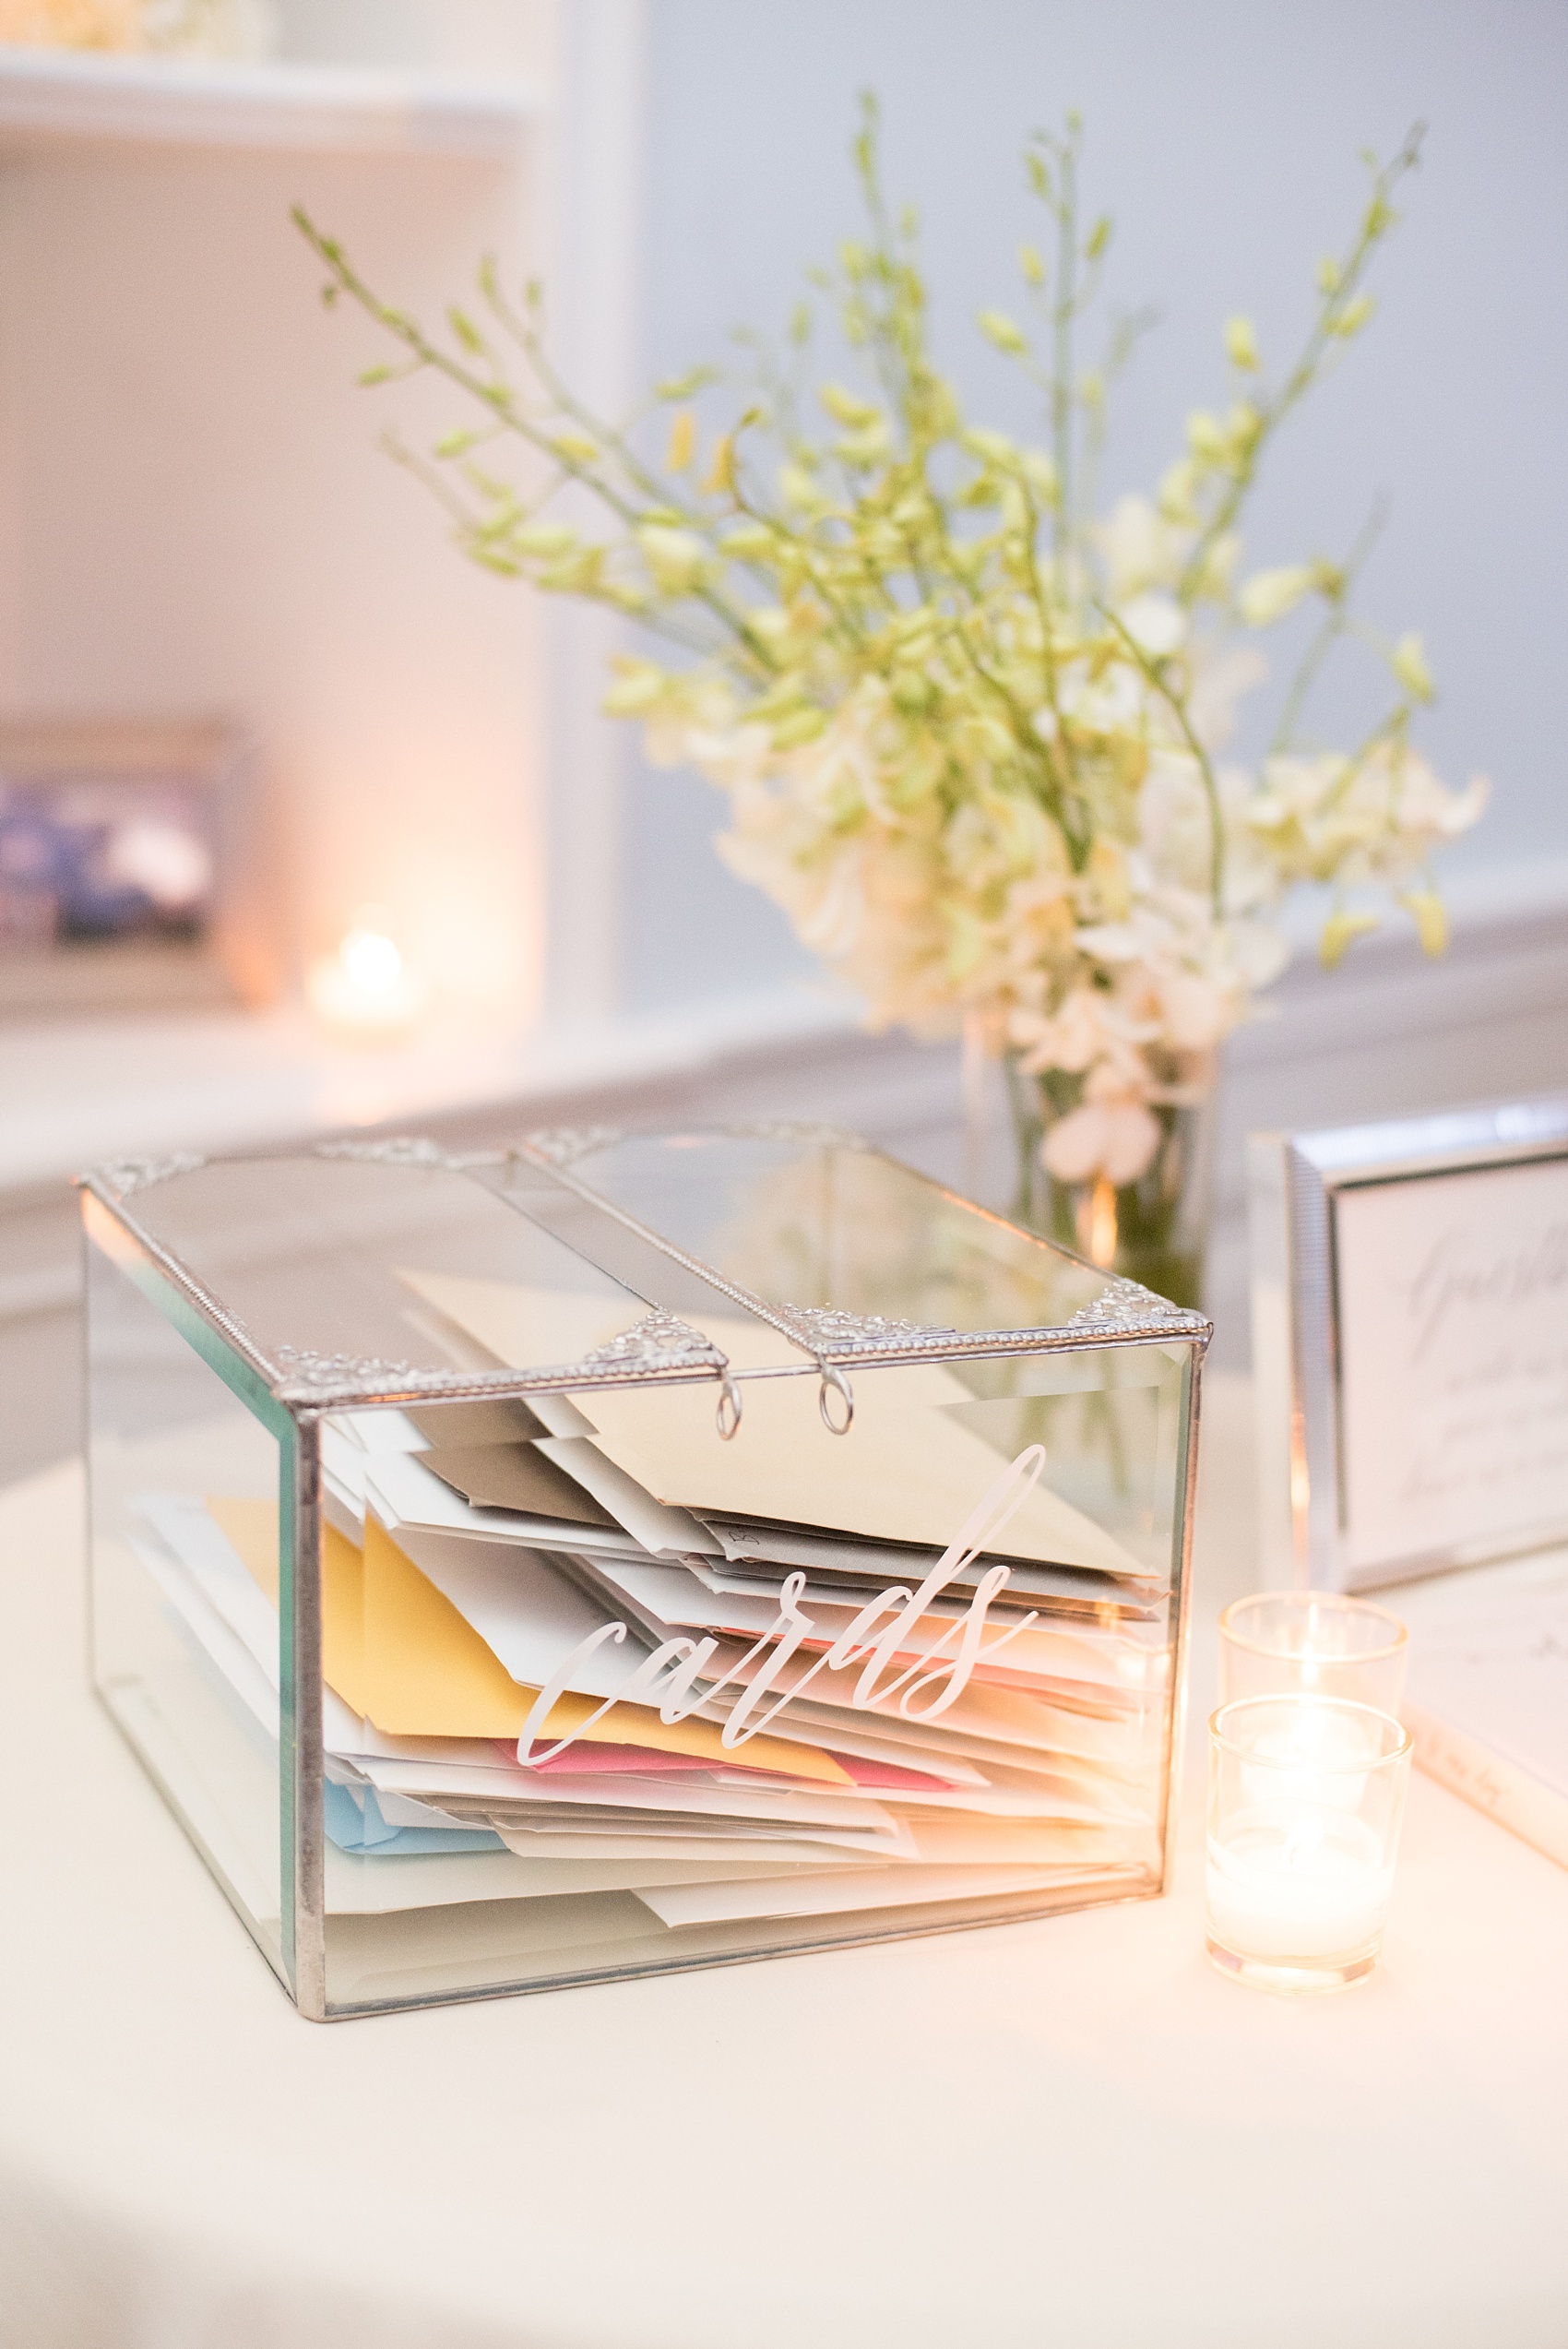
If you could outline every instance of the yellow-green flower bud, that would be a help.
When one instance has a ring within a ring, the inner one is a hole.
[[[682,472],[690,465],[695,451],[695,425],[693,412],[688,409],[681,409],[671,421],[665,459],[666,469],[672,473]]]
[[[879,420],[881,412],[875,404],[863,399],[834,381],[823,386],[818,395],[822,404],[837,422],[851,428],[869,426]]]
[[[1029,348],[1028,340],[1016,322],[1004,313],[992,308],[978,313],[978,324],[987,338],[998,350],[1014,354],[1026,354]]]
[[[822,491],[811,473],[803,465],[792,462],[781,468],[779,477],[780,494],[788,504],[808,512],[821,507],[825,502]]]
[[[1375,306],[1373,297],[1369,294],[1361,294],[1350,303],[1332,320],[1330,330],[1340,339],[1349,340],[1372,318]]]
[[[1054,507],[1060,498],[1060,482],[1056,467],[1052,460],[1039,452],[1028,450],[1023,453],[1021,459],[1022,471],[1039,498],[1047,506]]]
[[[734,434],[726,434],[715,445],[712,462],[708,473],[699,485],[705,495],[733,494],[735,489],[734,468]]]
[[[966,429],[961,435],[962,444],[968,452],[991,466],[1005,469],[1016,463],[1018,454],[1016,446],[1007,435],[990,428],[972,426]]]
[[[460,308],[454,306],[448,310],[448,317],[455,338],[473,355],[482,355],[484,349],[483,341],[473,323]]]
[[[1198,519],[1195,502],[1197,471],[1191,459],[1181,459],[1172,463],[1160,477],[1157,495],[1158,509],[1166,519],[1182,525],[1194,525]]]
[[[664,379],[656,386],[657,396],[663,401],[683,401],[704,386],[717,379],[718,370],[705,364],[695,366],[677,377]]]
[[[1398,638],[1391,657],[1391,664],[1397,679],[1412,698],[1424,703],[1432,701],[1435,692],[1435,684],[1426,661],[1423,640],[1418,632],[1407,632]]]
[[[636,536],[655,586],[661,591],[678,595],[691,590],[699,581],[705,566],[706,551],[700,540],[684,531],[658,526],[639,529]]]
[[[891,698],[896,708],[907,718],[920,718],[929,709],[933,698],[932,684],[920,670],[902,669],[895,673],[890,685]]]
[[[546,521],[533,521],[524,525],[513,533],[512,544],[521,553],[544,559],[556,559],[573,551],[577,543],[576,531],[563,524]]]
[[[1233,405],[1227,420],[1227,429],[1232,462],[1244,462],[1255,447],[1263,432],[1263,418],[1256,407],[1250,400],[1240,400]]]
[[[816,705],[802,706],[778,721],[772,728],[772,739],[775,749],[787,750],[814,739],[825,730],[826,716]]]
[[[884,462],[891,454],[886,419],[876,414],[872,421],[856,431],[844,435],[834,446],[834,452],[845,464],[860,467],[869,467]]]
[[[647,661],[621,656],[614,659],[612,664],[614,674],[600,705],[607,714],[618,716],[638,715],[651,708],[662,696],[670,680],[664,672]]]
[[[1348,948],[1356,937],[1376,929],[1379,925],[1376,916],[1365,913],[1359,914],[1338,910],[1329,915],[1320,937],[1319,957],[1323,967],[1332,969],[1339,963]]]
[[[1297,565],[1256,572],[1243,583],[1237,596],[1237,610],[1247,626],[1262,628],[1275,624],[1291,611],[1313,587],[1314,578],[1312,566]]]
[[[1425,889],[1401,893],[1400,901],[1414,919],[1422,950],[1430,957],[1442,955],[1448,942],[1448,924],[1445,908],[1434,890]]]
[[[1254,373],[1260,369],[1261,364],[1253,324],[1245,316],[1236,315],[1228,321],[1224,330],[1225,348],[1233,364],[1244,372]]]

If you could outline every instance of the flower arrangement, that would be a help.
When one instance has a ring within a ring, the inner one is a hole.
[[[1348,554],[1243,573],[1241,519],[1276,434],[1372,317],[1368,266],[1396,223],[1393,191],[1418,160],[1420,132],[1372,175],[1367,205],[1343,255],[1319,264],[1313,316],[1293,364],[1272,378],[1244,316],[1223,329],[1232,389],[1223,411],[1198,411],[1156,494],[1096,510],[1109,392],[1146,320],[1117,321],[1101,364],[1081,372],[1075,343],[1097,292],[1112,228],[1079,213],[1080,123],[1030,139],[1023,164],[1049,234],[1018,255],[1028,321],[987,307],[978,328],[1039,389],[1050,431],[1041,447],[970,421],[932,357],[914,217],[890,213],[878,173],[876,109],[869,99],[854,149],[867,225],[811,283],[779,351],[754,338],[743,406],[706,428],[716,370],[664,383],[624,425],[590,414],[550,363],[537,284],[514,307],[487,262],[477,314],[454,308],[441,340],[370,292],[339,245],[296,215],[328,272],[325,296],[359,302],[401,348],[369,383],[434,370],[471,400],[474,418],[423,454],[388,444],[441,498],[459,547],[490,570],[612,607],[670,650],[617,661],[604,706],[642,724],[655,761],[694,767],[729,796],[725,860],[784,907],[800,936],[862,997],[873,1021],[934,1034],[961,1025],[1008,1061],[1025,1148],[1025,1210],[1109,1262],[1142,1234],[1141,1268],[1170,1294],[1193,1288],[1193,1268],[1171,1258],[1183,1115],[1210,1091],[1218,1050],[1287,957],[1273,914],[1297,883],[1330,885],[1321,953],[1330,964],[1397,899],[1432,954],[1446,936],[1430,859],[1482,812],[1486,783],[1448,791],[1411,743],[1412,721],[1434,691],[1419,636],[1384,642],[1353,614],[1351,591],[1372,531]],[[1330,650],[1355,636],[1382,658],[1393,690],[1386,715],[1349,751],[1314,745],[1301,733],[1309,694]],[[1253,641],[1304,602],[1318,619],[1265,756],[1252,772],[1222,760],[1240,698],[1264,673]],[[833,308],[857,382],[816,378],[812,352],[821,308]],[[495,470],[495,449],[522,443],[533,458],[522,483]]]

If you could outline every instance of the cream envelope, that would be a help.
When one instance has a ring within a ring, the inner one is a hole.
[[[508,1366],[529,1369],[573,1364],[632,1328],[653,1309],[627,1293],[612,1296],[398,1268],[398,1279]],[[791,1342],[760,1319],[721,1307],[713,1313],[704,1310],[693,1324],[713,1341],[736,1370],[775,1366],[804,1359]],[[709,1413],[713,1406],[713,1388],[705,1385]]]
[[[597,1391],[584,1402],[602,1449],[659,1500],[671,1505],[817,1525],[863,1536],[942,1547],[951,1542],[1007,1466],[1004,1458],[943,1407],[974,1400],[940,1365],[857,1373],[854,1378],[855,1417],[849,1434],[836,1437],[822,1423],[814,1377],[747,1380],[741,1428],[730,1443],[719,1437],[710,1392],[675,1386]],[[1003,1554],[1146,1580],[1148,1569],[1102,1529],[1040,1482],[1004,1529]]]
[[[636,1897],[669,1927],[739,1920],[743,1918],[800,1916],[1035,1891],[1046,1885],[1065,1885],[1088,1877],[1105,1861],[1097,1850],[1067,1861],[999,1867],[894,1867],[814,1878],[800,1876],[743,1884],[636,1888]]]
[[[855,1373],[855,1420],[848,1436],[834,1436],[823,1424],[814,1376],[747,1379],[742,1428],[729,1443],[719,1435],[712,1382],[597,1389],[578,1399],[610,1460],[665,1506],[817,1525],[868,1537],[941,1547],[950,1542],[1006,1466],[1003,1457],[944,1409],[975,1401],[960,1381],[937,1364]],[[503,1361],[520,1365],[574,1361],[614,1334],[615,1301],[509,1283],[401,1270],[398,1278]],[[1149,1570],[1102,1528],[1039,1483],[1006,1528],[1007,1555],[1147,1580]],[[789,1344],[761,1322],[705,1314],[702,1326],[739,1370],[776,1366],[791,1356]]]

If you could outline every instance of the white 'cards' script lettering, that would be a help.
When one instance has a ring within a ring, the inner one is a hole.
[[[662,1723],[671,1726],[734,1690],[721,1733],[722,1745],[734,1749],[759,1734],[823,1672],[861,1665],[849,1702],[858,1710],[876,1712],[897,1702],[899,1714],[909,1720],[935,1720],[957,1700],[979,1663],[993,1655],[1039,1618],[1034,1611],[983,1646],[987,1608],[1010,1576],[1006,1565],[990,1566],[976,1582],[969,1606],[894,1677],[887,1676],[932,1601],[995,1541],[1040,1476],[1046,1454],[1039,1444],[1028,1448],[1003,1472],[917,1590],[893,1585],[860,1609],[850,1623],[793,1685],[757,1711],[785,1667],[816,1627],[800,1604],[807,1577],[792,1572],[780,1586],[778,1617],[737,1664],[722,1666],[718,1640],[675,1637],[661,1643],[629,1673],[624,1684],[570,1735],[540,1752],[534,1749],[553,1708],[591,1652],[627,1639],[626,1622],[608,1621],[578,1643],[539,1693],[517,1741],[517,1760],[525,1767],[553,1759],[622,1701],[657,1707]],[[956,1652],[945,1652],[956,1634]]]

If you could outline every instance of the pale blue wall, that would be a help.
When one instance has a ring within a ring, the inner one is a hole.
[[[1443,690],[1420,739],[1451,781],[1483,767],[1497,780],[1496,810],[1462,854],[1500,864],[1568,852],[1568,802],[1561,745],[1568,599],[1568,9],[1527,0],[1317,0],[1290,7],[1248,0],[650,0],[647,241],[648,366],[660,372],[722,347],[732,321],[779,322],[805,259],[828,251],[855,217],[846,151],[857,89],[873,83],[884,98],[889,180],[921,207],[943,354],[979,410],[1023,424],[1014,383],[967,323],[980,303],[1015,300],[1014,250],[1029,225],[1016,158],[1025,132],[1076,103],[1087,119],[1089,200],[1118,217],[1111,295],[1163,313],[1119,402],[1107,489],[1150,483],[1175,449],[1186,409],[1223,398],[1218,326],[1237,307],[1255,316],[1267,352],[1284,352],[1304,320],[1316,255],[1342,241],[1361,194],[1360,148],[1392,149],[1416,116],[1430,122],[1426,163],[1408,191],[1405,224],[1379,265],[1377,324],[1292,430],[1256,507],[1251,547],[1260,562],[1343,549],[1380,488],[1394,509],[1364,590],[1369,614],[1393,630],[1420,626]],[[695,781],[639,774],[631,787],[633,908],[627,950],[627,996],[645,1005],[764,984],[802,961],[772,909],[723,876],[707,845],[721,803]],[[1349,687],[1322,715],[1352,728],[1362,698]]]

